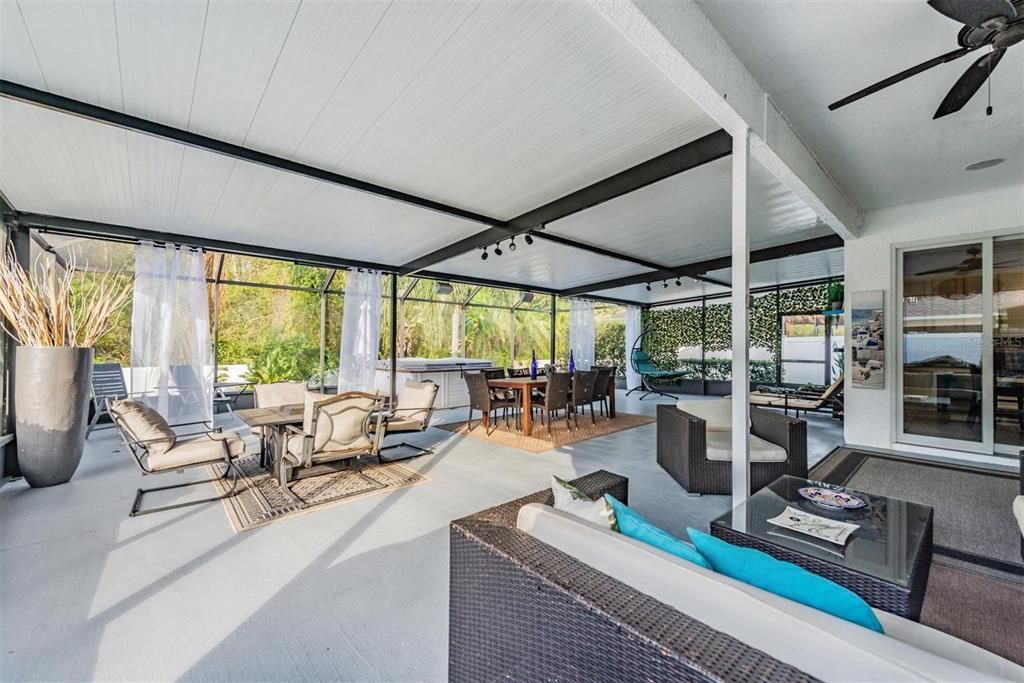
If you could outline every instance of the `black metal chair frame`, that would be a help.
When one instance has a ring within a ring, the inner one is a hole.
[[[222,464],[225,469],[220,476],[207,479],[145,489],[138,488],[128,516],[133,517],[218,501],[235,496],[240,473],[231,458],[226,440],[212,439],[211,433],[220,433],[223,429],[205,421],[190,422],[171,425],[172,428],[191,427],[202,424],[206,429],[192,433],[178,434],[179,437],[205,435],[215,441],[219,441],[222,449],[222,459],[209,460],[164,470],[151,470],[143,459],[148,460],[149,448],[152,444],[166,442],[166,439],[140,440],[133,438],[123,422],[112,412],[111,417],[122,439],[140,470],[144,476],[171,473],[180,473],[187,469]],[[152,508],[142,509],[141,504],[145,494],[188,487],[211,482],[229,480],[229,474],[231,483],[229,490],[221,495],[198,500]]]
[[[629,354],[629,361],[631,368],[640,376],[640,385],[628,389],[626,396],[638,391],[644,391],[643,395],[638,400],[642,400],[653,393],[668,398],[676,398],[676,397],[655,387],[651,381],[655,376],[649,371],[642,370],[638,365],[635,356],[636,351],[643,352],[642,341],[653,329],[652,325],[648,325],[635,340]],[[666,380],[674,380],[686,377],[688,373],[684,372],[676,372],[660,371],[656,378]]]

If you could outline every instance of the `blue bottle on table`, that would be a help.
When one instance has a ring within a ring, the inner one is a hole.
[[[570,357],[568,366],[568,370],[569,374],[573,374],[575,371],[575,364],[573,352],[574,351],[570,350]]]
[[[532,358],[530,368],[530,376],[532,380],[536,380],[538,375],[538,368],[536,355],[534,350],[532,353]]]

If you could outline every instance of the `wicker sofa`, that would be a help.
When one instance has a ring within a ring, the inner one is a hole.
[[[658,550],[551,509],[552,493],[547,489],[452,522],[450,532],[449,680],[463,682],[499,680],[620,681],[809,681],[817,678],[746,643],[739,638],[772,638],[788,656],[811,664],[827,679],[881,678],[907,680],[990,680],[997,678],[1024,681],[1024,670],[981,649],[908,620],[876,611],[886,630],[885,636],[735,581],[666,555],[655,562],[675,562],[684,579],[673,573],[666,579],[671,593],[683,583],[702,605],[671,607],[663,588],[638,590],[634,581],[619,580],[593,566],[647,564],[647,553],[660,554]],[[572,482],[593,498],[607,491],[626,503],[629,485],[624,477],[600,470]],[[562,544],[550,531],[524,523],[533,513],[579,529],[583,545]],[[602,547],[592,548],[590,534],[604,535]],[[688,612],[719,625],[717,630]],[[635,562],[638,545],[643,559]],[[727,630],[746,634],[734,638]]]
[[[662,404],[657,407],[657,461],[689,494],[731,494],[731,460],[709,460],[707,456],[707,426],[704,420],[673,405]],[[804,420],[757,408],[750,407],[751,434],[783,449],[788,457],[782,462],[750,462],[751,493],[757,491],[781,476],[786,474],[799,477],[807,477],[807,426]]]

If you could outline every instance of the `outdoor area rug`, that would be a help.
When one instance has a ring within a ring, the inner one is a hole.
[[[236,533],[266,525],[277,520],[356,500],[369,496],[386,493],[428,482],[429,477],[399,463],[368,463],[363,466],[362,473],[377,483],[368,482],[354,471],[348,469],[299,480],[292,483],[292,491],[307,503],[307,507],[301,507],[282,491],[272,474],[259,465],[259,455],[248,455],[234,461],[244,476],[238,482],[236,495],[221,501],[230,522]],[[221,495],[229,489],[229,483],[218,481],[213,483]],[[211,477],[220,473],[211,471]]]
[[[1011,511],[1012,501],[1019,492],[1020,483],[1016,475],[1000,473],[849,448],[839,448],[810,471],[809,478],[848,487],[852,489],[928,505],[934,509],[934,552],[1012,575],[1011,579],[1024,580],[1024,564],[1021,557],[1021,535]]]
[[[975,566],[960,562],[956,567],[943,557],[936,555],[931,567],[921,618],[921,623],[972,643],[1024,666],[1024,591],[1024,584],[972,571]]]
[[[578,428],[567,429],[565,419],[557,419],[552,423],[550,436],[547,426],[541,424],[539,420],[534,421],[531,436],[526,436],[514,429],[514,421],[510,418],[508,426],[500,419],[496,427],[492,425],[493,431],[488,435],[479,420],[473,420],[471,429],[467,430],[466,421],[437,425],[437,427],[453,433],[466,435],[484,441],[513,447],[533,453],[537,453],[655,422],[657,418],[617,412],[614,419],[598,417],[596,424],[592,424],[590,415],[580,416]]]

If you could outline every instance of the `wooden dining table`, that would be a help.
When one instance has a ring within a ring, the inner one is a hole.
[[[488,386],[497,389],[510,389],[516,393],[522,417],[522,433],[527,436],[532,435],[532,395],[533,389],[545,390],[547,383],[547,378],[541,374],[535,379],[528,377],[512,377],[492,379],[488,380]],[[608,400],[608,418],[615,418],[615,378],[613,374],[609,379],[607,392]],[[489,426],[489,415],[485,410],[481,421],[485,428]]]

